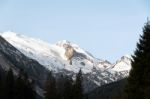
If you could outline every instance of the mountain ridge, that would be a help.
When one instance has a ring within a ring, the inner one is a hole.
[[[131,60],[129,57],[125,56],[118,61],[114,64],[113,64],[106,60],[101,60],[94,57],[88,52],[81,48],[77,45],[65,40],[61,41],[58,42],[54,44],[50,44],[38,39],[36,39],[25,36],[11,32],[6,32],[4,33],[0,33],[1,36],[8,42],[27,57],[31,59],[33,59],[40,63],[41,65],[51,71],[51,70],[55,72],[56,73],[62,73],[66,75],[73,75],[70,77],[74,77],[77,74],[80,69],[83,71],[83,75],[84,81],[83,80],[84,90],[86,92],[88,92],[98,87],[99,86],[112,82],[122,79],[127,76],[128,76],[131,65]],[[117,64],[122,64],[120,65]]]
[[[12,32],[3,32],[5,33],[1,33],[0,35],[5,38],[8,42],[14,46],[19,50],[25,54],[32,54],[27,56],[31,58],[38,60],[34,57],[37,57],[37,55],[33,56],[30,56],[34,53],[33,52],[37,51],[35,52],[39,51],[38,55],[39,54],[41,54],[41,53],[45,55],[46,58],[47,56],[48,58],[49,53],[47,52],[52,51],[51,53],[54,53],[56,57],[57,55],[61,57],[62,59],[67,60],[67,57],[64,55],[66,50],[68,50],[72,48],[72,52],[70,50],[70,54],[73,53],[73,51],[75,51],[79,53],[80,53],[80,56],[83,52],[84,55],[82,55],[90,60],[92,61],[90,62],[96,61],[100,62],[100,61],[104,62],[104,60],[99,59],[95,58],[92,54],[86,51],[81,48],[76,44],[72,43],[71,42],[66,40],[58,41],[58,42],[54,44],[50,44],[43,41],[39,39],[35,39],[33,38],[27,37],[23,35]],[[43,65],[47,65],[45,62],[45,64],[41,62],[39,62]],[[55,50],[59,50],[57,52],[53,51]],[[34,47],[36,48],[34,50],[33,46]],[[122,57],[126,57],[128,56],[124,56]],[[98,64],[97,62],[94,64]],[[43,55],[42,59],[44,57]],[[33,44],[31,43],[34,42]],[[108,62],[110,63],[109,60]],[[39,46],[38,44],[39,42]],[[30,44],[31,46],[29,46]],[[32,45],[33,47],[31,47]],[[45,53],[44,51],[45,49]],[[48,55],[46,55],[47,53]],[[72,56],[71,54],[70,56]],[[23,40],[24,39],[26,40]],[[22,43],[23,42],[25,43]],[[68,52],[69,54],[69,51]],[[68,56],[69,58],[69,55]]]

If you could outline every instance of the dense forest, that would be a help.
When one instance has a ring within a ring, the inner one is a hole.
[[[0,75],[0,99],[36,99],[36,94],[34,86],[34,81],[33,81],[30,79],[29,79],[27,74],[22,70],[19,72],[18,76],[14,76],[13,72],[10,68],[10,70],[6,72],[1,72]]]
[[[84,97],[82,85],[82,71],[80,70],[78,74],[76,76],[76,80],[74,81],[72,81],[72,79],[68,77],[61,77],[63,78],[62,80],[58,80],[57,83],[61,83],[59,85],[61,84],[61,86],[56,86],[59,84],[56,84],[56,81],[51,71],[49,74],[47,80],[45,84],[45,91],[44,95],[45,99],[84,99]]]
[[[1,71],[0,76],[0,99],[44,99],[42,98],[47,99],[85,99],[84,97],[82,85],[82,72],[81,69],[77,75],[76,74],[76,79],[74,82],[70,77],[64,76],[62,74],[62,79],[57,80],[57,82],[52,72],[49,73],[47,79],[45,83],[44,94],[44,96],[43,97],[38,95],[36,92],[35,85],[33,80],[28,78],[28,76],[22,69],[16,77],[11,69],[9,71],[5,72],[6,71]]]
[[[102,87],[97,88],[94,90],[86,94],[86,95],[88,98],[89,99],[122,99],[123,90],[127,81],[126,77],[125,79],[124,79],[114,82],[104,85],[100,86]]]

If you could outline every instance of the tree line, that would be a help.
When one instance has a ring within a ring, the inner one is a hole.
[[[21,70],[17,77],[15,76],[14,75],[12,69],[11,69],[5,73],[4,71],[4,73],[0,73],[0,99],[36,99],[36,95],[34,87],[34,82],[28,78],[28,76],[25,72]]]
[[[22,69],[17,76],[14,76],[12,69],[10,69],[10,70],[6,72],[0,73],[0,99],[37,99],[37,96],[34,81],[30,79],[29,78],[27,74]],[[41,97],[41,99],[85,99],[84,97],[82,85],[82,72],[81,69],[77,75],[76,74],[76,78],[73,82],[72,78],[71,78],[67,76],[63,76],[62,74],[61,79],[56,80],[56,76],[55,78],[53,72],[50,72],[47,77],[47,79],[44,86],[44,97]]]
[[[82,79],[83,81],[82,75],[82,71],[80,70],[78,74],[77,73],[75,81],[71,80],[73,79],[69,77],[62,77],[63,79],[63,81],[61,80],[56,81],[55,77],[53,75],[51,71],[49,74],[47,80],[45,84],[44,95],[45,96],[44,99],[85,99],[84,97],[82,85]],[[60,85],[62,87],[64,88],[60,88],[59,86],[56,85]],[[57,84],[58,83],[60,84]]]

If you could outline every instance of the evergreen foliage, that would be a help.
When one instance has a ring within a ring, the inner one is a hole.
[[[1,71],[0,74],[0,99],[2,99],[2,80]]]
[[[4,87],[5,91],[4,89],[4,95],[5,99],[15,99],[14,96],[15,95],[14,90],[15,89],[14,84],[15,82],[13,72],[11,69],[7,72],[5,81],[4,85],[5,89]]]
[[[80,70],[78,74],[76,76],[76,80],[74,81],[73,82],[72,78],[65,76],[61,75],[63,76],[59,76],[62,78],[57,78],[57,81],[54,77],[52,72],[49,73],[47,80],[45,84],[45,94],[44,92],[45,99],[84,99],[84,97],[82,85],[82,79],[83,81],[82,75],[82,71]]]
[[[83,77],[82,76],[82,72],[81,69],[77,75],[76,74],[76,79],[73,90],[74,96],[73,94],[73,99],[84,99],[83,89],[82,87],[82,83]]]
[[[34,88],[34,84],[32,80],[28,78],[28,76],[22,69],[19,73],[19,74],[14,76],[13,72],[11,69],[8,71],[4,74],[3,73],[4,77],[1,77],[1,74],[0,77],[0,99],[36,99],[36,93]],[[71,77],[65,76],[59,76],[63,78],[59,79],[58,78],[56,82],[56,80],[51,71],[49,74],[47,80],[45,84],[44,97],[46,99],[84,99],[84,97],[82,85],[82,79],[83,81],[82,75],[82,71],[80,70],[78,74],[76,75],[76,79],[74,82]],[[63,85],[59,85],[60,86],[62,86],[61,90],[58,86],[59,83]]]
[[[25,78],[24,74],[23,76],[21,71],[20,74],[15,77],[11,68],[10,70],[3,74],[5,76],[3,77],[0,76],[0,99],[36,99],[36,94],[33,86],[34,84],[30,82],[28,76],[27,78],[27,74]]]
[[[15,94],[16,98],[14,99],[36,99],[35,91],[33,86],[32,81],[30,81],[27,74],[25,73],[23,72],[25,71],[21,71],[19,75],[19,76],[16,81],[15,87],[16,91],[15,89],[16,95]]]
[[[86,99],[123,99],[122,96],[124,87],[125,87],[127,80],[128,79],[123,79],[121,80],[107,84],[101,86],[90,92],[86,94]]]
[[[64,90],[63,95],[64,99],[73,99],[73,83],[72,79],[66,78],[64,79],[66,79],[64,85]]]
[[[54,77],[53,76],[52,72],[50,72],[47,79],[45,86],[45,91],[44,89],[45,93],[44,92],[45,99],[58,99],[56,85],[56,81]]]
[[[133,56],[132,55],[133,59],[132,64],[132,68],[130,72],[130,74],[128,78],[128,82],[125,88],[124,93],[124,99],[150,99],[150,21],[148,21],[145,25],[143,29],[143,35],[141,35],[138,43],[137,44],[137,48]]]

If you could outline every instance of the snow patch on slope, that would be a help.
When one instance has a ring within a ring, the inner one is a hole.
[[[115,65],[113,66],[112,70],[116,71],[120,71],[118,72],[123,71],[129,71],[131,68],[131,57],[128,55],[124,55],[126,56],[121,57],[121,59],[117,61]]]
[[[81,68],[84,74],[85,74],[93,72],[94,68],[95,69],[98,71],[103,71],[108,70],[108,72],[113,73],[115,72],[128,71],[131,69],[131,63],[130,56],[127,56],[127,55],[123,57],[119,60],[114,65],[107,61],[100,60],[95,58],[88,52],[83,49],[76,44],[70,42],[66,40],[64,40],[60,41],[55,44],[50,44],[43,41],[39,39],[36,39],[25,36],[12,32],[3,32],[5,33],[0,33],[0,35],[4,38],[11,44],[28,57],[36,60],[41,64],[50,70],[54,70],[57,71],[63,69],[70,71],[72,71],[75,73],[77,73]],[[70,60],[67,60],[66,56],[65,55],[66,50],[64,46],[71,46],[75,51],[77,55],[72,57]],[[72,64],[69,63],[71,62]],[[83,57],[84,56],[86,57]]]
[[[85,55],[91,59],[93,60],[94,58],[89,55],[82,49],[77,45],[69,42],[65,40],[59,42],[55,44],[50,44],[43,41],[39,39],[35,39],[21,35],[17,34],[13,32],[3,32],[5,33],[1,33],[0,35],[5,38],[8,42],[14,46],[23,53],[30,58],[37,60],[39,63],[43,65],[50,70],[54,70],[56,71],[60,69],[64,69],[75,72],[76,74],[81,68],[85,74],[86,73],[91,72],[91,70],[93,67],[93,65],[92,64],[88,64],[87,60],[83,59],[82,62],[84,62],[86,66],[83,66],[83,64],[81,64],[81,61],[79,61],[76,59],[75,58],[72,65],[68,64],[70,63],[66,60],[65,54],[64,56],[66,50],[62,47],[57,45],[59,45],[68,44],[73,47],[75,51],[79,52]]]

